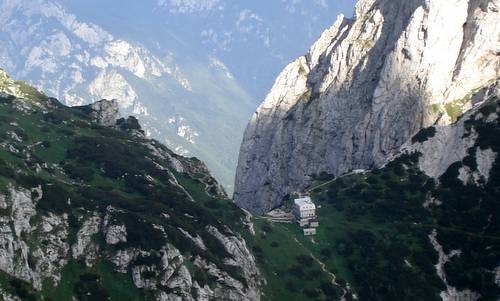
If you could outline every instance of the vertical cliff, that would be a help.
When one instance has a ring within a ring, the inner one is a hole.
[[[309,184],[315,174],[323,172],[338,175],[352,169],[369,168],[383,164],[390,155],[421,129],[436,123],[444,125],[452,123],[464,112],[472,106],[471,94],[500,76],[500,0],[453,0],[449,1],[429,0],[396,1],[386,0],[360,0],[357,5],[354,18],[350,19],[340,16],[332,27],[325,31],[307,54],[288,65],[278,78],[268,96],[250,120],[245,133],[240,153],[235,186],[235,200],[238,205],[257,213],[263,213],[278,205],[286,194],[303,188]]]

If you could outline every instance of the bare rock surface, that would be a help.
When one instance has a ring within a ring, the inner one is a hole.
[[[355,17],[351,19],[340,16],[332,27],[326,30],[305,56],[300,57],[284,69],[265,100],[252,117],[247,127],[241,147],[235,185],[235,201],[241,207],[257,213],[264,213],[279,205],[284,195],[307,187],[314,175],[323,172],[338,175],[354,169],[367,169],[384,164],[389,156],[421,129],[434,124],[447,125],[453,122],[464,112],[471,108],[476,100],[469,98],[474,92],[496,80],[500,74],[500,45],[498,41],[500,34],[500,0],[454,0],[450,1],[430,0],[395,1],[389,0],[360,0],[356,6]]]

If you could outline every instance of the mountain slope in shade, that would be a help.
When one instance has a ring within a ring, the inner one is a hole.
[[[437,123],[445,125],[455,121],[462,113],[471,107],[470,95],[500,77],[500,50],[497,38],[500,34],[499,1],[406,1],[360,0],[356,6],[355,18],[351,19],[340,16],[332,27],[328,29],[306,54],[287,66],[278,78],[266,99],[251,119],[246,130],[240,153],[235,186],[235,201],[242,207],[258,213],[266,212],[280,204],[284,196],[307,186],[315,176],[323,172],[339,175],[353,169],[364,169],[379,166],[414,134],[424,127]]]

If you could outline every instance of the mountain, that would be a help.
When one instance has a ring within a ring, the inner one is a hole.
[[[204,164],[196,158],[187,158],[177,155],[157,141],[148,139],[135,117],[118,118],[117,101],[103,101],[87,106],[67,107],[22,82],[14,81],[0,70],[0,300],[207,300],[212,299],[243,300],[259,300],[262,280],[254,259],[241,235],[245,230],[240,226],[246,215],[228,200],[223,190],[210,174]]]
[[[272,300],[395,300],[463,301],[497,300],[500,295],[500,157],[500,116],[500,82],[475,94],[476,105],[452,125],[436,125],[423,129],[404,144],[398,153],[393,154],[383,166],[371,170],[351,172],[338,177],[322,174],[307,190],[316,204],[319,225],[315,237],[305,237],[298,225],[284,223],[270,217],[255,220],[256,241],[261,243],[249,242],[272,290]],[[280,209],[286,211],[291,210],[293,195],[291,195]],[[324,277],[321,271],[327,271],[330,276]]]
[[[157,142],[145,139],[135,118],[121,119],[113,125],[109,122],[117,112],[113,102],[102,101],[91,106],[68,108],[21,83],[8,80],[1,90],[22,98],[2,94],[2,128],[6,128],[2,137],[1,174],[4,225],[0,258],[2,274],[0,281],[3,296],[17,300],[37,300],[42,297],[68,301],[71,295],[84,300],[171,300],[174,294],[197,300],[212,296],[234,300],[246,300],[240,291],[227,287],[228,283],[241,288],[242,277],[261,289],[265,300],[484,300],[494,300],[499,293],[498,205],[500,184],[497,137],[500,133],[500,86],[498,82],[473,94],[475,106],[452,125],[438,125],[421,130],[380,168],[330,179],[329,174],[317,179],[312,195],[317,204],[320,227],[314,239],[305,238],[296,224],[274,223],[270,219],[247,216],[221,195],[222,191],[199,161],[177,156]],[[167,288],[151,272],[163,279],[177,263],[166,255],[168,266],[158,266],[158,257],[163,254],[156,242],[166,240],[168,250],[179,249],[182,266],[169,277]],[[198,255],[231,276],[214,279],[219,272],[210,266],[198,269]],[[212,240],[211,224],[226,236],[221,246]],[[18,245],[28,255],[19,259],[12,255]],[[155,168],[172,174],[170,180],[155,172]],[[180,191],[166,189],[176,181]],[[163,226],[166,239],[154,231]],[[243,271],[231,268],[234,264],[242,265]],[[9,183],[15,183],[16,191],[9,190]],[[247,292],[248,299],[257,300],[251,292]],[[37,277],[45,279],[37,288]],[[263,275],[257,276],[256,265]]]
[[[307,53],[286,67],[247,126],[239,157],[234,198],[237,204],[260,217],[253,220],[256,238],[249,243],[272,291],[266,291],[270,299],[291,300],[415,300],[469,301],[498,300],[500,293],[500,215],[500,143],[500,62],[498,38],[500,34],[499,1],[409,1],[359,0],[353,20],[340,16]],[[296,223],[283,223],[293,206],[293,199],[304,193],[309,194],[316,205],[319,225],[316,236],[306,237]]]
[[[497,38],[500,34],[500,1],[468,1],[418,1],[360,0],[356,6],[355,17],[351,19],[340,16],[332,27],[325,31],[308,53],[287,66],[279,76],[270,92],[248,124],[241,148],[236,178],[234,199],[238,205],[255,213],[264,213],[280,205],[284,197],[295,191],[301,191],[321,174],[341,175],[351,170],[379,167],[418,131],[433,124],[448,125],[454,122],[475,103],[471,95],[495,81],[500,75],[500,50]]]
[[[0,300],[10,301],[31,300],[159,300],[316,300],[330,300],[347,289],[344,284],[332,284],[331,273],[322,267],[322,263],[311,259],[309,249],[302,245],[301,237],[289,234],[299,231],[293,224],[282,224],[289,228],[279,229],[265,219],[254,217],[240,209],[228,198],[200,160],[177,155],[157,141],[146,138],[136,117],[119,118],[118,101],[101,100],[91,105],[68,107],[22,82],[12,80],[2,70],[0,79]],[[304,279],[305,270],[312,280]]]
[[[133,115],[141,119],[147,135],[164,143],[178,154],[201,157],[230,193],[232,189],[238,149],[246,122],[277,72],[290,60],[305,50],[301,46],[312,42],[329,23],[340,8],[350,14],[351,1],[341,4],[328,4],[324,1],[243,1],[212,0],[208,1],[168,0],[122,1],[118,6],[116,1],[20,0],[0,0],[0,66],[15,78],[23,79],[69,106],[88,104],[103,99],[118,99],[123,116]]]

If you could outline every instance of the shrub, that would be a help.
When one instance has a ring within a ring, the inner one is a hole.
[[[12,279],[9,284],[10,284],[13,289],[13,293],[18,296],[22,300],[31,301],[35,301],[36,299],[35,292],[34,290],[29,283],[19,279]]]
[[[272,228],[270,224],[267,222],[262,226],[262,230],[267,233],[271,233],[272,232]]]
[[[317,290],[308,288],[309,289],[304,289],[303,293],[309,298],[315,299],[319,297],[319,292],[318,294]]]
[[[77,164],[66,163],[62,165],[62,166],[66,174],[71,178],[76,180],[91,181],[94,177],[94,170],[87,165]]]
[[[90,301],[107,300],[109,297],[109,295],[105,289],[100,282],[100,276],[93,274],[87,273],[80,276],[79,280],[74,286],[73,290],[76,295],[77,299],[83,301]]]
[[[305,274],[303,267],[298,265],[295,265],[288,269],[288,272],[293,276],[298,278],[302,278],[306,275]]]
[[[42,199],[38,202],[37,207],[39,209],[60,214],[64,213],[69,212],[70,208],[68,202],[71,198],[71,194],[62,186],[60,184],[51,183],[42,185],[43,196],[42,194]]]
[[[289,281],[287,282],[286,282],[285,286],[288,291],[293,292],[298,292],[298,288],[296,284],[293,282]]]
[[[324,282],[322,284],[321,282],[320,288],[325,296],[328,297],[329,301],[331,299],[336,299],[341,296],[340,293],[341,293],[338,288],[330,283]]]
[[[435,127],[430,127],[423,129],[412,138],[412,143],[422,143],[435,136],[436,131]]]
[[[204,287],[206,285],[211,285],[214,281],[216,279],[214,279],[204,271],[198,268],[197,268],[194,273],[193,280],[197,282],[201,287]]]
[[[253,246],[252,249],[254,253],[263,253],[263,251],[261,247],[259,246]]]
[[[311,256],[307,255],[300,255],[296,257],[297,262],[302,265],[305,266],[309,266],[313,264],[314,260]]]
[[[330,249],[324,248],[322,249],[321,249],[320,253],[323,257],[327,259],[331,258],[332,254],[332,251]]]

